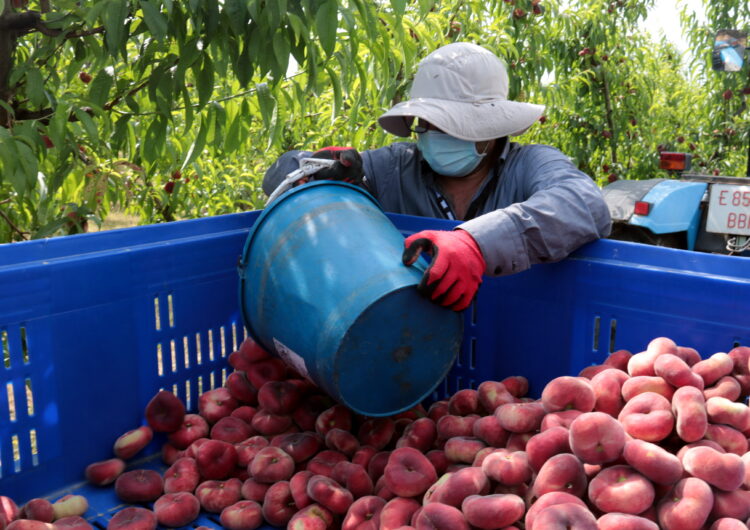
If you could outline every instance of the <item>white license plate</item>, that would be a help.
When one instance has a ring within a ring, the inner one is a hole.
[[[712,184],[710,191],[706,230],[710,232],[740,235],[750,235],[750,185]]]

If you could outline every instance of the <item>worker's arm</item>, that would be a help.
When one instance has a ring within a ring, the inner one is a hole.
[[[559,261],[584,244],[610,234],[611,226],[609,211],[600,190],[589,176],[578,170],[564,154],[552,147],[535,145],[526,148],[506,167],[502,177],[514,179],[509,184],[515,186],[525,199],[463,223],[457,227],[468,232],[478,244],[486,263],[485,274],[493,276],[505,275],[527,270],[532,264]]]
[[[262,186],[266,195],[271,196],[285,190],[285,188],[278,189],[280,185],[289,186],[283,183],[288,175],[296,180],[292,185],[302,184],[310,180],[334,180],[346,182],[361,186],[364,174],[362,158],[355,149],[347,147],[326,147],[313,153],[306,151],[292,151],[282,154],[272,166],[265,173]],[[313,174],[296,176],[291,174],[300,167],[300,162],[307,157],[316,160],[333,160],[332,166],[318,170]]]

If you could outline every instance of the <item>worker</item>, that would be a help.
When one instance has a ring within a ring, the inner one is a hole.
[[[510,137],[522,134],[540,118],[545,106],[507,100],[508,76],[504,63],[486,48],[470,43],[452,43],[436,49],[420,62],[407,101],[400,102],[377,119],[383,130],[404,138],[416,134],[416,142],[400,142],[360,153],[351,148],[331,147],[315,151],[290,151],[282,154],[264,175],[263,190],[270,195],[288,173],[298,168],[299,159],[312,156],[337,159],[332,167],[320,170],[313,178],[344,180],[362,184],[388,212],[462,221],[452,230],[424,230],[406,238],[402,261],[410,266],[423,251],[433,256],[418,289],[437,303],[459,311],[469,306],[484,276],[499,276],[522,272],[534,264],[559,261],[583,244],[610,234],[611,222],[608,208],[597,185],[558,150],[550,146],[511,142]]]

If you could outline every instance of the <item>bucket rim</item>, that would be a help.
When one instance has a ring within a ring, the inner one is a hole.
[[[245,284],[246,280],[245,273],[247,265],[246,257],[253,242],[261,226],[273,210],[280,204],[295,195],[314,188],[322,186],[336,186],[349,188],[358,192],[366,197],[379,209],[384,212],[383,208],[373,196],[367,190],[355,185],[340,181],[322,180],[304,184],[291,189],[285,192],[270,204],[265,207],[250,228],[237,265],[237,269],[240,281],[238,282],[240,311],[243,323],[249,335],[254,340],[258,341],[258,336],[253,330],[245,311]]]

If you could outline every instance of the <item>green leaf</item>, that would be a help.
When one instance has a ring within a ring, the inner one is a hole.
[[[251,57],[251,49],[248,42],[246,42],[244,47],[235,64],[235,72],[241,87],[246,88],[252,77],[254,66]]]
[[[165,37],[168,29],[167,22],[159,7],[150,0],[140,0],[140,4],[146,24],[153,35],[157,40],[163,40]]]
[[[210,99],[213,93],[214,83],[214,72],[213,63],[210,57],[207,53],[203,53],[203,63],[201,68],[194,72],[196,75],[196,86],[199,97],[199,108],[202,108]]]
[[[42,106],[46,101],[46,97],[44,91],[44,82],[40,70],[37,68],[30,68],[26,74],[26,78],[27,94],[31,103],[36,107]]]
[[[77,107],[74,111],[75,115],[82,124],[88,135],[94,142],[99,143],[99,136],[97,127],[90,115],[85,111]]]
[[[101,1],[93,3],[85,8],[83,20],[87,26],[94,26],[96,21],[99,17],[109,6],[110,2],[106,1]]]
[[[231,28],[235,35],[244,35],[244,27],[247,21],[247,11],[244,0],[225,0],[223,9],[230,24]]]
[[[110,149],[115,152],[119,151],[121,146],[125,140],[131,116],[132,115],[127,114],[120,117],[116,122],[114,127],[114,131],[109,140]]]
[[[323,4],[319,6],[315,17],[315,21],[317,32],[321,46],[326,54],[330,56],[334,51],[336,40],[336,34],[338,26],[338,7],[337,0],[326,0]]]
[[[181,167],[181,171],[185,169],[190,164],[195,161],[202,152],[205,146],[208,129],[208,125],[204,117],[201,122],[201,127],[195,139],[186,154],[186,156]]]
[[[38,161],[34,152],[28,145],[15,139],[15,142],[18,155],[18,165],[17,165],[14,180],[14,186],[19,194],[23,194],[27,191],[33,189],[34,185],[37,181],[38,165]]]
[[[256,93],[263,123],[264,128],[268,129],[270,127],[275,105],[275,101],[270,92],[269,86],[265,83],[260,83],[256,85]]]
[[[285,76],[288,66],[290,54],[290,47],[285,32],[278,31],[274,34],[273,41],[273,49],[276,62],[276,68],[274,68],[274,77],[276,82],[281,81]]]
[[[144,137],[141,142],[141,150],[143,158],[146,162],[151,163],[158,159],[166,140],[166,130],[167,122],[166,118],[159,116],[149,126]]]
[[[231,122],[224,140],[224,148],[227,153],[230,154],[237,150],[240,144],[240,121],[241,115],[239,111]]]
[[[393,10],[395,16],[400,19],[404,15],[406,4],[406,0],[391,0],[391,6]]]
[[[105,41],[110,54],[114,57],[120,53],[121,48],[126,36],[126,31],[125,20],[128,15],[128,4],[127,0],[110,0],[108,8],[104,11],[103,18],[103,22],[105,29]]]
[[[105,69],[101,69],[91,82],[88,95],[88,100],[100,107],[103,107],[107,102],[109,97],[109,93],[113,85],[113,79],[110,73]]]

